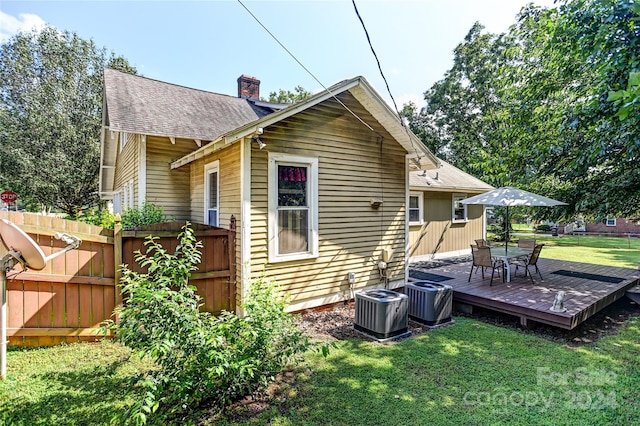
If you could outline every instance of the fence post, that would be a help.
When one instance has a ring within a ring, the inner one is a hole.
[[[119,282],[121,277],[121,268],[123,261],[123,252],[122,229],[122,223],[120,214],[116,214],[114,229],[114,268],[115,266],[114,277],[115,307],[117,308],[122,305],[122,294],[119,286]],[[117,315],[114,321],[119,322],[119,318]]]

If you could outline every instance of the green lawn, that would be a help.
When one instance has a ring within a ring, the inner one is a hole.
[[[491,325],[467,318],[457,318],[453,326],[432,330],[399,343],[385,345],[357,340],[341,341],[326,359],[312,352],[306,358],[312,374],[298,374],[298,383],[286,392],[286,400],[245,421],[229,420],[238,416],[218,418],[200,414],[192,419],[203,424],[326,425],[486,425],[626,425],[637,424],[640,405],[640,319],[630,320],[619,335],[603,338],[599,342],[576,349],[538,337],[531,333]],[[0,424],[17,425],[107,425],[114,414],[122,413],[133,400],[137,391],[128,383],[131,376],[151,366],[129,356],[129,351],[117,344],[106,342],[99,344],[77,344],[52,348],[9,350],[8,380],[0,384]]]
[[[541,338],[530,332],[498,327],[468,318],[457,318],[453,326],[432,330],[399,343],[384,345],[359,340],[341,341],[326,359],[313,352],[307,355],[308,370],[302,369],[295,384],[286,389],[283,400],[248,420],[240,421],[236,415],[216,419],[209,414],[193,415],[195,424],[334,425],[487,425],[625,425],[640,424],[640,318],[635,318],[623,326],[620,333],[576,349]],[[76,344],[46,348],[8,349],[8,379],[0,384],[0,425],[109,425],[113,417],[126,411],[141,391],[131,385],[131,378],[154,366],[131,355],[128,349],[110,341],[97,344]],[[604,248],[564,245],[568,237],[535,236],[546,245],[542,255],[554,258],[637,268],[640,254],[636,246],[631,249],[612,246]]]
[[[510,238],[514,246],[519,238],[528,238],[535,237],[536,242],[546,244],[541,253],[541,257],[570,261],[631,268],[637,269],[640,262],[640,238],[589,236],[563,235],[554,237],[549,234],[534,234],[521,229]]]

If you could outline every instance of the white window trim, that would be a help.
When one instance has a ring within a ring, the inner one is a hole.
[[[209,205],[210,200],[209,198],[210,190],[209,186],[210,184],[209,173],[218,173],[217,183],[216,218],[217,224],[212,226],[220,226],[220,175],[219,160],[217,160],[212,162],[205,165],[204,172],[204,184],[205,189],[204,206],[204,222],[208,225],[209,213]]]
[[[129,194],[128,207],[132,210],[135,206],[135,196],[134,185],[134,181],[132,178],[129,182]]]
[[[410,197],[418,197],[418,201],[419,221],[409,221],[409,225],[422,225],[424,222],[424,194],[420,192],[409,192],[409,198],[407,201],[407,214],[410,219]]]
[[[122,153],[122,151],[127,142],[128,135],[127,132],[120,132],[120,147],[119,152]]]
[[[117,213],[121,214],[123,213],[122,198],[122,193],[123,192],[119,191],[113,194],[113,213],[115,214]]]
[[[468,222],[468,213],[467,204],[463,204],[464,214],[464,218],[462,219],[456,219],[455,214],[455,201],[458,197],[462,199],[467,198],[467,194],[461,193],[453,193],[452,195],[451,208],[452,208],[451,213],[452,223],[464,223]]]
[[[605,225],[609,227],[613,227],[617,226],[617,222],[616,218],[611,218],[607,217],[605,220]],[[612,221],[612,223],[609,222]]]
[[[122,195],[122,209],[123,213],[126,209],[130,208],[129,207],[128,203],[129,199],[129,188],[128,183],[124,183],[126,184],[123,184]]]
[[[268,217],[268,252],[269,262],[272,263],[315,258],[319,256],[318,229],[318,158],[310,157],[305,157],[274,153],[269,153],[268,176],[268,204],[269,208]],[[277,197],[278,191],[278,184],[277,165],[283,163],[294,166],[305,166],[309,167],[310,171],[307,176],[308,188],[309,212],[309,251],[305,252],[282,255],[278,253],[278,220],[277,213],[278,201]]]

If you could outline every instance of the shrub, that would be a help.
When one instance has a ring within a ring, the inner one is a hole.
[[[94,210],[96,209],[90,209],[75,217],[67,217],[67,219],[80,221],[81,222],[102,227],[108,229],[113,229],[115,222],[115,215],[104,209]]]
[[[136,208],[129,208],[124,210],[121,216],[123,230],[130,229],[146,225],[172,220],[166,216],[163,209],[151,203],[145,202],[142,207]],[[115,215],[104,209],[99,210],[89,209],[76,217],[68,216],[67,219],[71,220],[75,220],[109,229],[114,229],[115,219]]]
[[[546,224],[542,224],[535,226],[535,231],[538,232],[551,232],[552,229],[550,225]]]
[[[145,243],[147,247],[146,254],[137,252],[136,263],[147,269],[147,273],[137,273],[124,266],[122,276],[123,293],[126,303],[118,311],[120,318],[119,324],[111,322],[106,326],[116,332],[116,338],[142,355],[151,357],[159,367],[138,382],[146,387],[145,397],[129,411],[127,420],[145,424],[148,415],[160,409],[162,415],[179,422],[182,416],[206,402],[219,410],[234,400],[253,393],[271,381],[288,363],[296,361],[312,345],[295,326],[292,317],[284,311],[285,303],[277,296],[274,286],[264,276],[252,282],[244,308],[246,316],[241,318],[228,311],[216,318],[207,312],[199,312],[200,298],[187,280],[200,261],[201,242],[197,242],[187,223],[179,237],[179,243],[174,254],[169,253],[151,237]],[[327,354],[327,347],[323,346],[323,353]]]
[[[145,202],[141,208],[128,208],[124,210],[121,216],[122,218],[122,225],[123,229],[130,229],[146,225],[169,221],[170,219],[166,217],[162,208],[154,205],[154,204]]]

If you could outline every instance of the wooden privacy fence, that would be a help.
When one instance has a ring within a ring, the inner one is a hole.
[[[201,250],[202,260],[197,272],[192,273],[189,283],[197,288],[197,292],[203,299],[203,310],[217,314],[225,310],[234,311],[236,302],[235,237],[235,224],[232,218],[231,230],[227,230],[200,224],[190,224],[196,238],[204,244]],[[133,230],[122,231],[122,263],[128,265],[129,269],[140,272],[140,268],[135,262],[135,252],[139,250],[144,253],[146,249],[144,243],[150,234],[160,238],[156,241],[170,252],[174,252],[179,242],[176,238],[185,222],[167,222],[147,226]]]
[[[18,266],[8,273],[8,309],[7,334],[10,345],[43,346],[75,341],[100,339],[99,326],[103,321],[112,317],[114,307],[121,303],[120,292],[115,290],[121,264],[127,263],[133,270],[136,266],[133,251],[143,248],[144,239],[149,235],[159,235],[161,244],[170,251],[174,250],[178,242],[176,238],[184,223],[169,222],[131,231],[120,231],[118,222],[114,231],[78,222],[34,214],[2,211],[0,217],[11,221],[32,237],[47,256],[64,248],[66,244],[54,237],[57,232],[64,232],[82,238],[82,243],[78,249],[69,251],[53,259],[40,271],[24,271]],[[196,286],[204,301],[204,309],[218,314],[222,309],[235,311],[235,224],[232,220],[231,231],[193,223],[196,238],[203,242],[202,261],[197,272],[192,275],[191,283]],[[0,243],[0,256],[4,256],[6,248]]]

